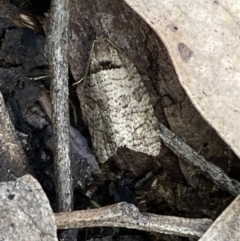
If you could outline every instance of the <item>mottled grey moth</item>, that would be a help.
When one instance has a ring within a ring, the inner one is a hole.
[[[131,63],[129,59],[106,39],[98,38],[94,43],[89,61],[89,65],[83,85],[82,89],[83,99],[82,107],[85,119],[88,125],[94,148],[97,156],[100,162],[105,162],[116,153],[118,147],[126,147],[134,151],[144,153],[155,156],[159,154],[161,146],[157,119],[154,114],[153,106],[150,103],[148,93],[135,66]]]

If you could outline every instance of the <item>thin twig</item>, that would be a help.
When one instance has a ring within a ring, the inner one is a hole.
[[[51,72],[51,86],[52,108],[52,116],[54,140],[54,167],[56,187],[56,193],[58,205],[58,211],[71,211],[73,207],[73,189],[71,173],[71,166],[69,154],[69,123],[70,125],[69,116],[69,112],[68,97],[69,93],[68,84],[68,50],[69,18],[69,0],[53,0],[51,3],[50,19],[48,39],[48,49],[49,61]],[[61,234],[61,238],[69,240],[77,240],[77,232],[70,230]]]
[[[150,232],[154,232],[190,237],[201,237],[208,228],[212,224],[212,220],[208,219],[194,219],[177,217],[157,215],[153,214],[145,213],[140,213],[138,209],[135,205],[124,202],[119,203],[101,208],[71,212],[55,213],[55,217],[56,223],[58,229],[78,228],[95,227],[123,227],[125,228],[142,230]]]
[[[68,33],[69,13],[68,0],[53,0],[52,3],[50,15],[50,33],[48,37],[49,62],[51,69],[51,86],[52,108],[52,115],[55,149],[54,161],[55,165],[56,189],[58,200],[58,205],[59,211],[71,211],[73,202],[71,176],[70,169],[69,146],[69,112],[68,97],[69,93],[68,88]]]
[[[240,184],[237,180],[231,179],[228,177],[222,169],[212,163],[205,160],[204,157],[199,155],[198,153],[185,143],[173,133],[162,124],[160,122],[160,128],[161,132],[160,136],[166,147],[167,147],[174,152],[177,156],[181,157],[187,162],[196,166],[220,188],[224,190],[229,192],[231,195],[236,196],[240,193]]]

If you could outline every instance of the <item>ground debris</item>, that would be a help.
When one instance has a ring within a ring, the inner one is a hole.
[[[45,194],[37,180],[30,175],[26,175],[22,177],[10,182],[0,182],[0,231],[0,240],[17,240],[22,241],[26,240],[43,241],[57,241],[56,226],[53,213],[48,200]]]

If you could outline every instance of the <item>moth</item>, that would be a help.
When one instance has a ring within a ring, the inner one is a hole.
[[[105,162],[116,153],[118,147],[126,147],[136,152],[140,152],[155,156],[159,154],[161,145],[157,118],[155,117],[153,107],[150,103],[149,95],[136,68],[126,56],[108,40],[103,38],[98,38],[94,43],[91,52],[85,77],[81,84],[82,88],[81,95],[83,95],[81,106],[84,118],[89,128],[90,133],[94,149],[100,162]]]

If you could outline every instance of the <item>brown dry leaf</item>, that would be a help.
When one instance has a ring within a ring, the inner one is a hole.
[[[22,177],[15,180],[17,181],[7,182],[1,182],[0,185],[0,240],[16,240],[53,241],[57,240],[55,219],[51,208],[48,200],[46,196],[39,183],[30,175],[26,175]]]
[[[239,140],[240,132],[240,126],[239,122],[240,112],[240,76],[238,64],[240,60],[240,54],[238,40],[240,36],[239,23],[240,4],[236,1],[198,1],[155,0],[125,0],[125,2],[137,12],[155,31],[161,38],[167,48],[181,83],[194,105],[201,114],[211,125],[240,158],[240,144]]]

